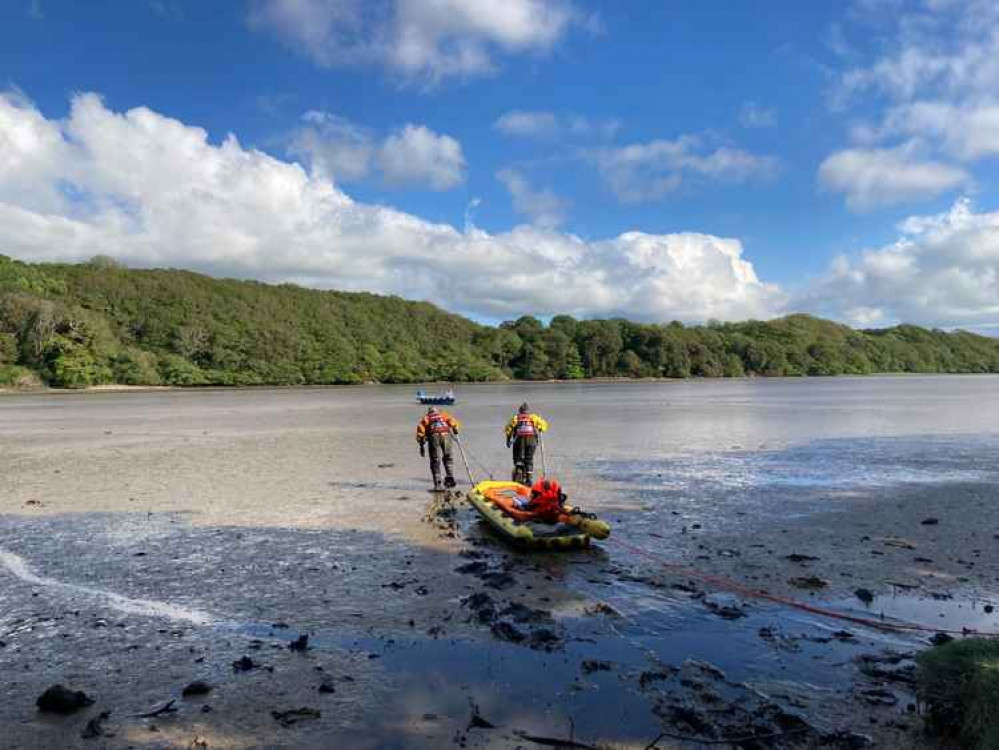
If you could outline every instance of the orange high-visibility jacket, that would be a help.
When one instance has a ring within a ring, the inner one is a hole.
[[[430,414],[426,415],[421,419],[416,428],[416,440],[420,443],[424,442],[429,435],[438,434],[457,433],[461,426],[460,422],[444,411],[440,411],[436,414]]]
[[[522,414],[518,413],[513,415],[505,427],[504,431],[507,438],[535,436],[548,430],[548,422],[536,414]]]

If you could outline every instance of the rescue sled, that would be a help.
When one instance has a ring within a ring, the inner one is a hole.
[[[498,534],[512,544],[537,549],[578,549],[588,547],[591,539],[606,539],[610,533],[610,527],[606,522],[578,511],[573,512],[568,509],[558,515],[557,523],[546,523],[539,521],[533,513],[519,509],[514,501],[530,498],[530,488],[516,482],[504,481],[483,481],[476,485],[467,495],[469,502]]]

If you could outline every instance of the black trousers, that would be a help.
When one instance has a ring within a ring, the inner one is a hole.
[[[452,436],[446,432],[442,434],[432,434],[428,436],[427,442],[429,453],[430,470],[435,484],[440,481],[440,466],[443,462],[445,477],[453,478]]]
[[[523,437],[516,437],[513,443],[514,481],[530,484],[533,478],[534,464],[534,456],[539,441],[536,436],[525,436]]]

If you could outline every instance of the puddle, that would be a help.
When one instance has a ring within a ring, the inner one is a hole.
[[[855,615],[884,619],[889,622],[912,623],[943,630],[958,630],[967,629],[999,636],[999,597],[965,598],[950,598],[946,595],[907,593],[898,593],[891,595],[879,596],[868,606],[861,605],[856,598],[832,603],[831,608]],[[929,637],[933,633],[928,633],[923,637]]]

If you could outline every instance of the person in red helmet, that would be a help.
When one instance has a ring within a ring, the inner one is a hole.
[[[564,508],[567,498],[558,481],[553,479],[540,479],[532,485],[530,498],[517,503],[520,509],[534,513],[539,520],[551,523],[557,522],[560,513],[564,512]]]

